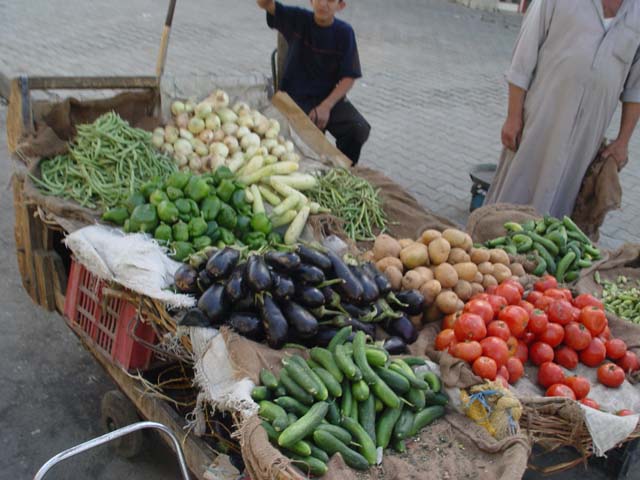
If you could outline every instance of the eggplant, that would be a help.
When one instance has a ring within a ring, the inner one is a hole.
[[[268,345],[272,348],[279,349],[286,343],[289,331],[287,321],[278,306],[270,296],[264,295],[260,304],[260,316],[264,326]]]
[[[341,328],[347,326],[352,326],[353,331],[362,331],[374,339],[376,335],[376,325],[372,323],[366,323],[350,317],[340,316],[335,318],[331,321],[330,325]]]
[[[273,284],[271,274],[262,256],[258,255],[251,255],[247,261],[244,278],[246,285],[252,290],[257,293],[270,290]]]
[[[197,280],[197,285],[200,292],[201,293],[202,293],[212,285],[213,281],[205,269],[204,269],[199,272]]]
[[[406,343],[402,339],[398,337],[393,336],[388,338],[384,341],[383,347],[388,353],[392,355],[396,355],[400,354],[407,353],[408,349]]]
[[[219,251],[215,254],[207,261],[206,268],[207,272],[213,280],[218,280],[229,276],[237,264],[240,258],[240,252],[237,250],[226,246],[224,249]]]
[[[210,327],[211,323],[202,311],[198,308],[191,308],[185,312],[183,316],[177,321],[177,325],[181,326],[194,327]]]
[[[321,291],[313,286],[309,286],[301,285],[296,288],[296,300],[300,302],[304,306],[312,309],[324,306],[325,302],[325,297]]]
[[[399,337],[407,344],[412,344],[418,339],[418,332],[416,328],[408,317],[404,315],[400,317],[389,321],[385,329],[390,334]]]
[[[309,346],[315,346],[326,347],[330,342],[339,330],[338,328],[330,327],[321,327],[316,335],[311,339],[309,339]]]
[[[369,262],[365,262],[361,266],[368,275],[369,277],[373,279],[376,285],[381,296],[386,295],[392,291],[392,287],[387,277],[381,272],[377,269],[373,263]]]
[[[176,271],[174,275],[174,282],[177,289],[180,293],[195,293],[197,290],[197,285],[198,273],[197,269],[187,264],[182,264]]]
[[[295,276],[301,281],[308,284],[316,285],[321,283],[325,281],[325,276],[322,270],[312,265],[305,264],[301,264],[295,271]]]
[[[282,304],[282,311],[289,324],[301,338],[309,338],[315,336],[318,331],[318,321],[310,312],[295,302],[293,301],[284,301]]]
[[[232,310],[235,312],[241,312],[254,310],[256,307],[256,302],[255,297],[253,293],[250,292],[236,302],[232,304]]]
[[[234,304],[244,297],[246,293],[244,275],[246,264],[241,264],[236,266],[226,283],[225,288],[225,293],[230,302]]]
[[[304,245],[299,245],[296,251],[301,260],[306,263],[314,266],[326,272],[332,269],[332,261],[325,255],[319,251]]]
[[[327,251],[327,257],[331,260],[335,276],[343,280],[343,282],[340,287],[340,290],[344,293],[343,298],[353,303],[360,303],[364,294],[363,288],[359,280],[351,271],[342,259],[338,255],[331,251]]]
[[[302,262],[300,258],[297,254],[289,252],[283,252],[269,251],[263,256],[267,264],[276,269],[285,272],[292,272],[300,266]]]
[[[393,294],[390,299],[394,301],[401,303],[398,308],[410,315],[417,315],[423,312],[424,308],[424,296],[419,291],[415,290],[408,290]]]
[[[259,317],[255,313],[241,312],[237,312],[232,314],[229,319],[228,323],[235,331],[252,340],[257,341],[263,340],[265,335],[265,329]]]
[[[295,292],[295,285],[292,280],[288,277],[280,274],[276,272],[271,272],[271,276],[273,281],[273,284],[271,289],[271,293],[275,299],[280,300],[286,300],[292,298]]]
[[[204,248],[203,252],[207,258],[207,260],[211,258],[212,256],[218,252],[218,250],[216,247],[210,246]]]
[[[225,318],[228,314],[230,305],[225,293],[224,285],[218,284],[214,284],[206,290],[200,298],[197,305],[198,307],[205,315],[208,318],[212,325],[217,325],[223,322]]]
[[[359,281],[363,288],[362,303],[366,305],[373,303],[377,301],[380,295],[377,285],[373,279],[362,269],[356,266],[351,266],[350,270]]]
[[[359,307],[352,304],[346,302],[342,302],[341,306],[348,314],[355,318],[365,317],[371,313],[371,312]]]

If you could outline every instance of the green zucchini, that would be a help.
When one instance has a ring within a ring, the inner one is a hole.
[[[329,403],[329,407],[327,412],[326,419],[330,423],[336,425],[340,423],[341,415],[338,407],[335,400],[330,402]]]
[[[270,442],[277,445],[277,441],[279,436],[279,432],[276,432],[272,425],[268,421],[264,420],[263,419],[261,423],[266,432]]]
[[[414,388],[411,388],[405,397],[408,402],[411,403],[413,410],[419,411],[425,408],[426,402],[425,392],[426,391]]]
[[[315,457],[315,458],[320,460],[325,463],[328,463],[330,459],[329,458],[325,451],[321,449],[314,444],[313,443],[309,443],[311,450],[311,456]]]
[[[352,392],[350,383],[347,378],[343,382],[342,388],[343,396],[342,394],[341,406],[340,411],[342,416],[349,416],[351,412],[352,404],[353,400],[352,396]]]
[[[445,406],[448,404],[449,400],[446,394],[442,391],[438,393],[435,393],[429,390],[425,391],[425,395],[426,405],[431,406],[436,405],[441,406]]]
[[[424,358],[416,357],[403,357],[402,360],[408,365],[412,367],[415,366],[421,366],[426,365],[426,361]]]
[[[436,393],[440,392],[441,388],[441,380],[434,372],[426,371],[421,374],[423,380],[427,382],[431,390]]]
[[[286,411],[283,408],[272,402],[264,399],[263,401],[259,402],[259,416],[264,419],[270,421],[276,431],[281,432],[288,427],[288,420]]]
[[[366,358],[368,363],[373,366],[384,367],[388,359],[388,354],[385,350],[371,348],[367,347],[365,350]]]
[[[306,364],[302,358],[295,355],[288,358],[283,358],[282,362],[291,379],[293,380],[309,394],[315,397],[318,393],[318,388],[312,377],[308,374],[306,370],[301,364],[302,363]],[[299,357],[303,361],[301,362],[295,360]]]

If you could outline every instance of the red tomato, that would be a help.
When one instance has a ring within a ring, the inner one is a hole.
[[[534,290],[529,293],[526,298],[527,299],[525,300],[534,305],[539,299],[543,297],[543,293],[539,291]]]
[[[593,336],[599,336],[607,325],[607,319],[604,311],[597,307],[589,306],[581,309],[580,321],[589,329]]]
[[[579,322],[580,314],[581,310],[575,307],[572,307],[571,312],[571,317],[572,321]]]
[[[499,368],[497,376],[502,377],[507,380],[508,383],[510,379],[510,375],[506,365],[504,365]]]
[[[514,357],[517,351],[518,342],[520,342],[515,337],[511,336],[507,339],[506,344],[507,344],[508,352],[509,357]]]
[[[497,285],[491,285],[485,289],[485,292],[490,295],[494,295],[497,289]]]
[[[507,368],[509,374],[508,379],[509,383],[514,384],[521,378],[524,373],[523,363],[517,357],[511,357],[507,362],[506,368]]]
[[[515,355],[512,357],[520,360],[523,365],[528,359],[528,352],[529,350],[527,346],[523,342],[519,341],[516,350]]]
[[[620,386],[624,382],[625,378],[625,374],[622,368],[612,363],[606,363],[599,367],[597,373],[598,381],[604,385],[612,388],[616,388]]]
[[[459,343],[457,339],[455,336],[454,337],[448,347],[447,350],[452,356],[454,351],[455,346]]]
[[[482,355],[482,348],[479,342],[475,341],[460,341],[453,346],[451,351],[452,355],[465,361],[471,364],[480,356]]]
[[[556,278],[550,275],[544,275],[540,280],[534,283],[534,289],[537,291],[544,292],[549,289],[557,288],[558,284]]]
[[[555,362],[567,369],[573,370],[577,367],[579,359],[577,352],[571,348],[567,346],[562,346],[555,351]]]
[[[508,305],[507,301],[505,298],[498,295],[490,295],[487,300],[491,305],[493,309],[494,314],[494,318],[496,318],[501,310]]]
[[[469,301],[478,300],[488,300],[489,296],[490,295],[484,292],[480,292],[482,293],[477,293],[470,298]]]
[[[510,278],[509,278],[505,280],[504,279],[503,284],[510,284],[514,286],[520,293],[521,298],[524,294],[524,290],[525,292],[524,286],[518,281],[514,279]]]
[[[508,326],[505,322],[500,320],[496,320],[489,323],[487,329],[487,336],[495,336],[504,340],[507,341],[511,335],[511,333]]]
[[[625,372],[634,372],[640,369],[640,362],[637,356],[634,352],[627,350],[623,357],[617,361],[617,365],[621,367]]]
[[[461,316],[462,312],[458,312],[451,314],[447,315],[443,318],[441,328],[442,330],[449,329],[453,329],[455,323],[460,316]]]
[[[531,332],[525,332],[521,339],[526,345],[529,345],[533,343],[537,338],[535,334]]]
[[[627,416],[634,415],[636,414],[632,411],[628,409],[622,409],[616,412],[617,417],[618,416]]]
[[[605,360],[606,356],[606,349],[603,342],[598,338],[593,338],[588,347],[580,352],[579,357],[581,362],[586,365],[590,367],[594,367],[598,366],[601,362]]]
[[[494,318],[494,313],[492,305],[486,300],[475,299],[477,300],[472,300],[465,305],[463,311],[465,313],[472,313],[478,315],[483,318],[485,324],[489,324]]]
[[[483,378],[490,380],[495,380],[497,373],[497,366],[495,361],[491,358],[484,356],[480,356],[482,357],[477,358],[473,363],[472,369],[475,374]]]
[[[572,399],[576,401],[575,395],[572,389],[565,385],[560,383],[552,385],[547,389],[546,394],[547,397],[563,397]]]
[[[526,310],[529,315],[532,313],[535,308],[533,304],[526,300],[522,300],[518,303],[518,307],[519,306]]]
[[[557,288],[553,288],[553,289],[546,290],[544,293],[545,296],[548,297],[558,300],[567,300],[567,296],[563,290]]]
[[[602,302],[598,299],[589,294],[581,294],[576,297],[573,301],[574,306],[579,309],[583,309],[584,307],[591,306],[595,306],[603,310],[604,310],[604,306]]]
[[[572,292],[569,289],[565,288],[560,289],[560,290],[563,294],[566,300],[570,302],[574,301],[573,300],[573,296]]]
[[[509,305],[515,305],[521,301],[522,296],[518,288],[512,283],[505,281],[497,287],[496,292],[497,295],[504,297]]]
[[[482,340],[487,334],[486,328],[483,318],[477,315],[468,313],[463,313],[454,325],[454,330],[456,337],[459,341],[468,340]]]
[[[548,344],[553,348],[554,348],[561,344],[564,338],[565,332],[563,326],[557,323],[549,323],[546,330],[542,334],[537,336],[538,340],[539,340]]]
[[[541,334],[546,330],[548,323],[548,317],[546,313],[542,310],[536,308],[530,313],[528,327],[531,332],[537,335]]]
[[[572,318],[572,313],[573,307],[570,302],[564,299],[560,299],[553,302],[550,306],[548,312],[548,317],[550,322],[556,323],[564,326],[571,322]]]
[[[505,341],[497,337],[488,337],[480,341],[482,348],[482,355],[494,359],[498,368],[506,364],[509,357],[509,352],[507,344]]]
[[[599,404],[595,400],[588,398],[584,398],[580,400],[581,403],[589,407],[600,410],[600,408]]]
[[[607,325],[603,331],[598,337],[604,342],[605,342],[611,339],[612,337],[612,335],[609,326]]]
[[[626,344],[623,340],[619,339],[613,339],[605,342],[605,346],[607,354],[607,357],[613,360],[617,360],[622,358],[625,354],[627,350]]]
[[[451,343],[454,338],[455,340],[455,333],[453,329],[449,328],[444,330],[443,330],[438,334],[436,338],[435,343],[436,350],[442,351],[447,349]]]
[[[537,300],[534,304],[535,308],[538,309],[542,310],[547,313],[551,305],[555,300],[555,299],[546,296],[542,296],[541,298]]]
[[[589,380],[584,377],[578,376],[571,376],[565,378],[565,385],[569,386],[574,392],[577,400],[581,400],[587,396],[590,390],[590,384]]]
[[[564,327],[565,332],[564,341],[565,344],[578,352],[587,348],[592,338],[591,334],[587,328],[582,324],[572,321]]]
[[[534,365],[540,365],[545,362],[549,362],[553,360],[554,356],[554,352],[552,347],[546,343],[538,341],[534,343],[529,349],[529,356],[531,360]]]
[[[538,381],[543,387],[547,388],[553,384],[558,383],[563,383],[565,376],[562,368],[558,365],[552,362],[546,362],[541,364],[538,372]]]
[[[526,310],[521,307],[514,305],[509,305],[501,310],[499,313],[498,318],[507,324],[512,335],[516,337],[521,337],[525,331],[526,328],[529,321],[529,316],[526,311]]]

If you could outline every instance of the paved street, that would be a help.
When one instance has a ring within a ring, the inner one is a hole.
[[[466,223],[471,187],[468,171],[478,163],[496,162],[500,150],[499,133],[506,107],[506,87],[502,79],[521,20],[518,15],[474,11],[443,0],[351,0],[342,15],[356,30],[364,76],[349,97],[373,125],[372,133],[363,153],[362,164],[379,168],[411,191],[425,207],[462,224]],[[3,274],[0,295],[2,332],[0,346],[5,365],[0,387],[0,420],[3,433],[0,478],[28,478],[36,467],[56,452],[99,433],[98,414],[100,395],[111,388],[107,378],[57,317],[34,307],[21,286],[15,258],[9,170],[0,171],[0,197],[5,212],[0,218]],[[34,75],[153,75],[167,1],[153,0],[71,1],[63,0],[0,1],[0,72],[10,77],[23,73]],[[269,56],[275,45],[275,34],[269,31],[253,0],[192,0],[178,2],[170,41],[166,74],[178,79],[197,74],[214,74],[220,77],[270,76]],[[602,231],[603,243],[608,246],[635,240],[640,232],[640,134],[632,142],[630,162],[623,175],[623,209],[610,215]],[[116,460],[102,451],[54,478],[163,478],[173,475],[167,455],[153,455],[135,463]],[[4,131],[5,108],[0,106],[0,154],[7,165]],[[308,0],[296,0],[288,3],[308,6]]]

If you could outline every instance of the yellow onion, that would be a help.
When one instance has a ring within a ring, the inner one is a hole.
[[[177,127],[181,129],[185,129],[188,127],[189,119],[190,118],[188,113],[184,112],[176,116],[175,122]]]
[[[205,127],[210,130],[214,131],[218,130],[221,126],[221,122],[219,117],[215,114],[211,113],[205,120]]]
[[[179,115],[185,111],[185,105],[183,102],[179,101],[174,101],[171,106],[171,111],[174,116],[178,116]]]
[[[200,158],[195,154],[191,154],[188,158],[189,163],[189,167],[192,171],[197,172],[202,168],[202,162]]]
[[[198,140],[198,142],[195,146],[194,148],[195,152],[198,156],[203,157],[208,155],[209,151],[208,147],[202,142]]]
[[[209,129],[204,129],[198,136],[198,137],[203,143],[208,145],[209,144],[213,141],[214,133],[214,132]]]
[[[272,128],[271,128],[265,132],[264,137],[268,139],[273,139],[277,141],[276,139],[278,135],[278,131],[276,129]]]
[[[250,134],[251,132],[249,128],[245,126],[240,126],[237,130],[235,134],[236,138],[240,139],[246,135]]]
[[[166,126],[164,132],[164,136],[165,142],[172,144],[176,142],[179,137],[179,131],[177,127],[173,126]]]
[[[175,154],[174,156],[174,160],[175,164],[179,167],[183,167],[188,165],[188,160],[186,155],[179,154]]]
[[[152,136],[152,143],[156,148],[160,148],[165,144],[163,132],[159,135],[158,135],[154,133]]]
[[[193,134],[196,135],[203,131],[205,128],[205,124],[204,120],[198,117],[194,117],[189,120],[188,126],[188,130]]]
[[[219,130],[215,130],[214,133],[213,142],[222,142],[226,135],[222,129],[217,129]]]
[[[173,155],[174,153],[174,149],[173,145],[169,143],[165,143],[164,145],[163,143],[162,150],[163,152],[169,155]]]
[[[179,133],[180,138],[186,139],[189,140],[193,139],[193,134],[188,130],[184,128],[180,128]]]
[[[257,134],[253,133],[246,135],[241,139],[241,144],[242,148],[246,151],[250,146],[254,146],[259,147],[261,142],[260,138]]]
[[[285,147],[287,152],[291,152],[291,153],[295,151],[294,145],[292,141],[286,141],[284,144]]]
[[[206,101],[203,101],[198,104],[195,108],[195,115],[200,118],[204,120],[205,119],[210,115],[211,115],[213,110],[212,105],[212,104]]]
[[[223,109],[228,107],[229,103],[229,98],[226,92],[222,90],[218,89],[212,94],[207,99],[212,102],[215,110]]]
[[[236,122],[239,126],[244,127],[253,128],[254,124],[254,121],[252,116],[248,114],[246,114],[238,117],[237,122]]]
[[[193,101],[191,100],[189,100],[185,102],[185,113],[192,114],[194,111],[195,106]]]
[[[235,135],[238,129],[239,128],[237,124],[232,122],[228,122],[230,123],[223,123],[222,127],[222,131],[227,135]]]
[[[186,156],[193,152],[193,148],[189,140],[184,139],[180,139],[175,142],[174,147],[175,152],[177,156]]]
[[[229,135],[223,140],[223,142],[227,147],[229,151],[229,154],[233,154],[237,152],[240,148],[239,143],[237,138]]]
[[[278,140],[266,138],[262,140],[261,145],[261,146],[265,147],[268,151],[271,151],[274,147],[279,145],[277,141]]]
[[[300,157],[297,153],[291,152],[287,152],[279,159],[283,162],[294,162],[296,163],[300,161]]]
[[[270,150],[270,154],[279,158],[283,156],[283,155],[287,153],[285,147],[281,145],[276,145]]]
[[[229,150],[227,146],[223,143],[219,142],[213,142],[209,147],[209,153],[212,155],[217,155],[223,158],[226,158],[229,154]]]
[[[248,115],[251,113],[251,109],[249,105],[247,103],[243,102],[236,102],[233,107],[233,111],[240,117]]]

